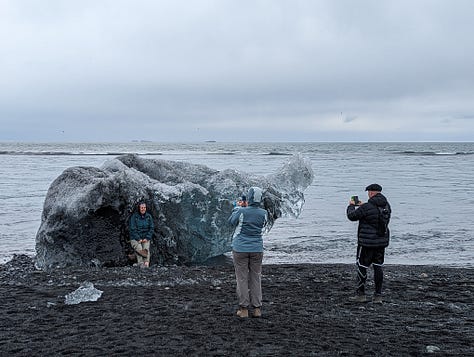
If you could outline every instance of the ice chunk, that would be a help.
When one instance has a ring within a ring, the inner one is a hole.
[[[52,183],[45,200],[41,225],[36,238],[37,266],[43,269],[67,266],[122,266],[128,264],[129,251],[128,220],[138,201],[143,200],[147,203],[147,209],[153,217],[155,229],[151,247],[151,264],[178,264],[199,263],[231,251],[231,245],[234,228],[227,223],[233,208],[233,201],[253,186],[261,187],[264,191],[262,205],[268,212],[269,219],[268,232],[278,217],[299,217],[305,201],[303,192],[313,181],[313,172],[310,161],[299,155],[293,155],[280,169],[266,175],[253,175],[233,168],[220,171],[201,165],[183,162],[142,158],[136,155],[123,155],[105,163],[101,169],[90,167],[73,167],[66,170]]]
[[[436,346],[432,345],[428,345],[427,347],[426,345],[426,352],[428,353],[432,353],[439,352],[440,350],[440,348]]]
[[[65,296],[65,304],[70,305],[74,304],[78,304],[82,302],[92,301],[96,301],[102,296],[102,291],[95,288],[91,282],[84,282],[79,288]]]

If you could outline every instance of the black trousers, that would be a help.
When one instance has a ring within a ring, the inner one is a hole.
[[[383,247],[378,247],[372,248],[364,247],[359,245],[357,249],[357,294],[361,295],[365,294],[365,284],[367,277],[367,269],[373,264],[374,272],[375,294],[382,295],[383,273],[383,268],[385,248]]]

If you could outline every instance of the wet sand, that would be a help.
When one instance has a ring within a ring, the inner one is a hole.
[[[474,269],[466,269],[424,266],[385,266],[384,304],[349,302],[354,290],[355,270],[354,265],[266,265],[263,269],[263,318],[240,319],[235,316],[236,302],[233,268],[229,265],[206,267],[99,268],[90,270],[72,269],[47,272],[36,271],[31,258],[18,255],[13,261],[0,266],[1,326],[0,355],[42,356],[71,355],[97,356],[102,355],[223,356],[402,356],[439,355],[474,355]],[[85,282],[91,282],[104,293],[97,301],[66,306],[64,297]],[[369,275],[368,294],[373,292],[372,269]]]

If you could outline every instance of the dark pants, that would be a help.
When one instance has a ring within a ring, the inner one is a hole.
[[[357,294],[361,295],[365,295],[365,284],[367,277],[367,270],[372,264],[374,269],[375,295],[382,295],[383,273],[384,256],[385,248],[383,247],[377,247],[373,248],[363,247],[359,245],[357,249]]]

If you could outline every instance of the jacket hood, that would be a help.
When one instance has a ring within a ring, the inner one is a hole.
[[[263,193],[261,188],[257,187],[251,187],[248,192],[247,197],[249,205],[259,205],[262,199]]]
[[[382,207],[386,206],[388,202],[385,196],[380,193],[376,194],[376,195],[369,199],[369,202],[377,206],[378,207]]]

